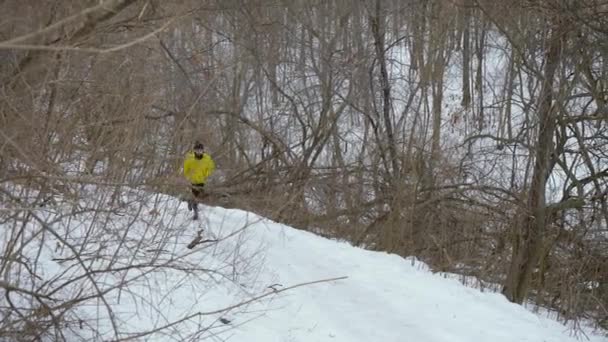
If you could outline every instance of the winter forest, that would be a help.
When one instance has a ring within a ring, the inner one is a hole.
[[[190,195],[190,185],[182,176],[183,157],[195,141],[201,141],[218,166],[207,184],[207,204],[249,211],[293,227],[370,250],[418,258],[436,272],[447,272],[474,279],[478,287],[493,287],[513,303],[531,303],[555,313],[564,322],[590,321],[598,328],[608,329],[608,0],[206,0],[165,1],[155,0],[6,0],[0,2],[0,295],[0,339],[35,339],[70,340],[84,325],[101,336],[83,317],[81,306],[93,299],[108,313],[112,340],[126,339],[104,294],[114,290],[129,292],[131,269],[141,269],[141,274],[166,268],[196,276],[198,266],[164,254],[156,246],[181,233],[156,230],[153,239],[126,220],[119,226],[110,218],[123,215],[149,221],[165,212],[145,207],[136,190],[178,198]],[[43,258],[61,250],[62,272],[51,276]],[[117,286],[106,288],[108,276],[120,280]]]

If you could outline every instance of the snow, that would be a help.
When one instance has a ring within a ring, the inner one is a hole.
[[[462,285],[458,282],[432,273],[418,262],[409,261],[395,255],[367,251],[268,221],[263,221],[251,226],[256,240],[262,241],[268,246],[266,250],[267,261],[262,272],[270,282],[278,282],[286,285],[340,276],[349,276],[344,280],[297,289],[274,302],[271,306],[279,309],[269,311],[262,317],[236,330],[231,341],[430,341],[458,342],[473,341],[575,341],[563,325],[535,314],[518,305],[508,302],[502,295],[482,292]],[[243,212],[212,208],[208,214],[213,218],[228,216],[233,223],[250,220],[255,216]]]
[[[564,325],[506,300],[502,295],[465,286],[456,280],[431,272],[427,266],[412,258],[406,259],[386,253],[368,251],[289,227],[241,210],[207,206],[202,209],[202,220],[192,221],[185,203],[165,195],[139,195],[124,200],[129,203],[119,215],[111,216],[115,244],[122,238],[124,248],[113,247],[118,256],[113,264],[127,266],[152,260],[160,265],[187,266],[187,270],[170,266],[105,274],[97,281],[102,289],[112,288],[122,279],[130,280],[130,287],[110,291],[105,297],[106,303],[96,300],[85,303],[78,311],[99,334],[73,329],[74,340],[110,340],[118,338],[137,337],[137,333],[171,324],[159,333],[135,338],[147,341],[195,341],[206,338],[213,341],[281,342],[328,341],[342,342],[395,341],[455,342],[488,341],[501,342],[528,341],[561,342],[578,341]],[[58,249],[56,240],[47,235],[40,258],[46,279],[74,276],[80,271],[72,264],[55,260],[71,256],[68,248]],[[68,218],[56,228],[76,244],[82,231],[94,229],[93,215]],[[202,227],[204,239],[219,239],[218,243],[204,243],[191,250],[186,248]],[[107,311],[108,306],[112,308],[116,326],[122,333],[115,335]],[[586,332],[591,342],[608,341],[608,338]],[[0,252],[4,254],[8,235],[0,234]],[[85,278],[77,290],[94,291]],[[341,277],[345,278],[308,284],[290,289],[294,285]],[[61,293],[74,295],[77,289],[67,286]],[[40,209],[39,215],[50,220],[55,216]],[[103,268],[108,264],[98,260],[89,265]],[[189,317],[178,324],[171,323]],[[219,319],[231,321],[226,324]]]

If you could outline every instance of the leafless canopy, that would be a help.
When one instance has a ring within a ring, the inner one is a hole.
[[[35,269],[36,262],[22,260],[23,245],[40,237],[23,235],[30,222],[45,222],[47,235],[55,228],[31,208],[79,203],[91,185],[111,189],[107,203],[119,203],[126,188],[140,188],[182,197],[189,189],[180,179],[181,156],[194,140],[203,140],[216,160],[220,171],[210,182],[211,201],[258,212],[280,221],[330,237],[342,238],[366,248],[419,257],[438,270],[476,276],[482,286],[497,284],[510,300],[521,303],[528,299],[556,311],[564,320],[590,319],[607,329],[608,323],[608,2],[599,0],[452,0],[296,1],[281,0],[171,1],[149,0],[65,1],[0,1],[0,209],[0,219],[11,231],[0,252],[1,289],[42,302],[46,299],[30,287],[15,285],[6,275],[18,265]],[[87,260],[77,244],[72,257]],[[66,300],[60,310],[51,308],[54,315],[70,309]],[[0,335],[12,327],[0,321]]]

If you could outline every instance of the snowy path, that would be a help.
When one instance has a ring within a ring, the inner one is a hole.
[[[268,304],[269,311],[259,318],[233,331],[229,341],[291,341],[295,342],[314,341],[356,342],[361,341],[424,341],[429,342],[514,341],[542,341],[547,342],[576,341],[563,325],[532,313],[522,307],[506,301],[503,296],[493,293],[484,293],[423,269],[420,263],[412,267],[412,262],[394,255],[367,251],[265,220],[247,227],[253,246],[265,245],[265,264],[260,276],[267,284],[278,283],[287,286],[298,283],[346,275],[349,279],[294,289]],[[236,226],[245,221],[255,222],[259,218],[245,212],[218,208],[208,208],[208,217],[212,223]],[[597,336],[592,341],[608,341]]]

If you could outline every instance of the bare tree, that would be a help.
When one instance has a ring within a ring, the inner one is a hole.
[[[0,64],[0,184],[13,208],[0,215],[11,227],[1,267],[37,277],[37,270],[27,271],[22,252],[55,230],[62,239],[65,233],[46,221],[49,230],[31,215],[33,206],[57,209],[78,204],[92,185],[105,186],[111,211],[119,213],[126,190],[137,186],[183,198],[188,189],[179,179],[182,154],[194,140],[202,140],[217,160],[219,172],[208,188],[210,202],[248,209],[323,235],[346,238],[359,246],[419,257],[436,269],[476,276],[482,283],[503,283],[506,297],[518,303],[529,298],[559,311],[565,318],[604,317],[608,288],[589,284],[605,284],[607,204],[607,89],[606,6],[593,0],[536,2],[471,0],[396,1],[378,0],[368,3],[337,0],[324,2],[245,0],[168,2],[111,0],[100,2],[1,2]],[[84,263],[100,257],[82,252],[110,241],[122,241],[115,258],[103,259],[112,265],[129,253],[131,226],[120,236],[104,225],[80,245],[71,244]],[[65,305],[50,306],[47,293],[3,279],[4,288],[36,305],[48,304],[56,319],[72,314]],[[17,325],[34,320],[34,314],[6,306]],[[33,239],[24,226],[39,224]],[[86,209],[92,213],[106,210],[100,206]]]

